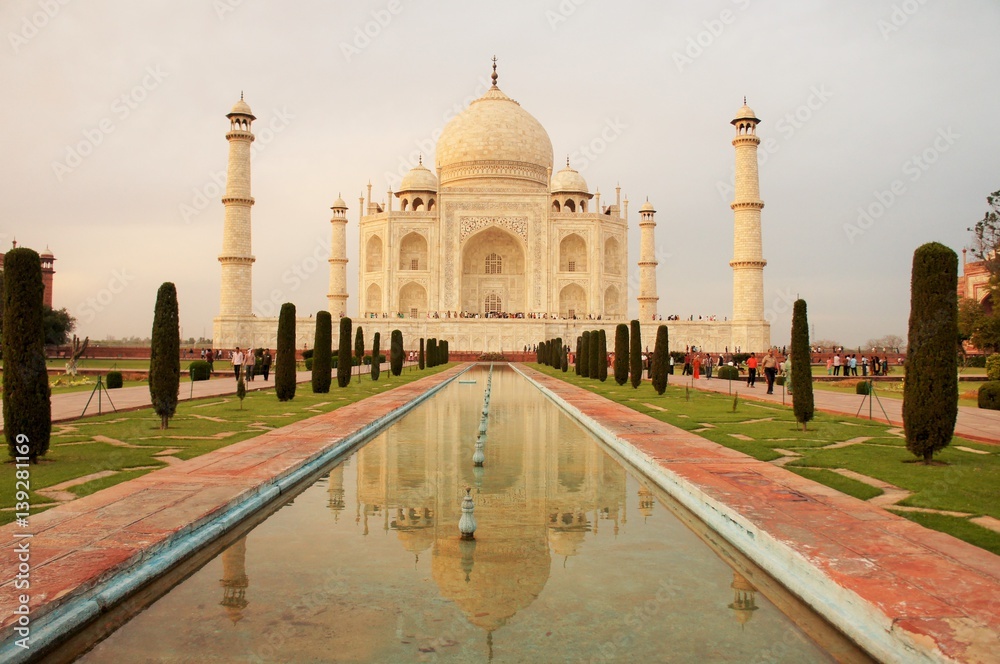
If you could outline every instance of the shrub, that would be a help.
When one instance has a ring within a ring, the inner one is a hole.
[[[782,375],[780,375],[775,377],[775,384],[779,386],[781,386],[785,385],[786,380],[786,376]]]
[[[717,377],[724,380],[739,380],[740,378],[739,370],[734,366],[724,365],[717,370]]]
[[[642,378],[641,338],[640,322],[637,320],[632,320],[630,334],[630,351],[629,355],[630,367],[630,378],[632,387],[637,388],[641,382]]]
[[[986,368],[987,357],[983,355],[972,355],[970,356],[966,356],[963,363],[963,366],[969,368]],[[998,367],[998,375],[1000,375],[1000,367]]]
[[[202,381],[209,380],[211,375],[211,365],[206,361],[198,360],[192,362],[189,366],[189,373],[191,381]],[[109,375],[109,384],[110,382],[110,373]]]
[[[123,374],[119,371],[110,371],[106,376],[106,380],[105,382],[107,389],[118,389],[123,387]]]
[[[581,357],[583,340],[582,336],[578,336],[577,339],[575,356],[574,357],[574,371],[577,376],[581,375]]]
[[[425,343],[424,338],[421,337],[419,340],[418,361],[418,370],[425,370]]]
[[[441,364],[447,364],[450,360],[450,355],[449,344],[448,340],[441,340]]]
[[[243,375],[241,374],[238,380],[237,387],[236,395],[240,402],[240,410],[244,409],[243,408],[243,401],[246,396],[246,386]]]
[[[368,358],[371,364],[371,370],[370,374],[373,381],[377,381],[380,375],[381,367],[381,362],[384,361],[384,357],[380,352],[380,345],[381,341],[379,332],[375,332],[373,338],[373,345],[372,356]]]
[[[590,359],[591,333],[589,330],[583,332],[582,336],[581,349],[578,359],[578,363],[580,367],[580,375],[585,378],[590,378]]]
[[[390,370],[393,376],[399,376],[402,370],[404,357],[403,338],[401,331],[397,329],[392,331],[390,337]]]
[[[293,399],[296,391],[296,381],[295,320],[296,310],[294,304],[287,302],[280,307],[277,336],[277,345],[274,370],[275,376],[275,392],[279,401],[287,401]]]
[[[813,394],[807,310],[807,305],[804,300],[799,299],[794,302],[791,333],[792,377],[792,382],[794,393],[793,408],[796,419],[805,431],[808,422],[814,418],[814,398]]]
[[[600,338],[598,330],[591,330],[590,355],[588,362],[590,378],[595,379],[599,378],[600,372]]]
[[[957,289],[958,258],[954,251],[939,243],[926,243],[914,252],[911,282],[911,301],[906,359],[906,378],[904,386],[903,418],[907,449],[928,464],[935,453],[948,445],[953,435],[958,409],[957,360],[958,318]]]
[[[659,325],[657,329],[652,368],[652,379],[653,387],[660,396],[665,392],[668,382],[669,350],[669,342],[668,329],[666,325]]]
[[[314,349],[310,352],[310,356],[305,358],[306,369],[312,372],[311,383],[313,393],[329,393],[332,381],[332,315],[327,311],[320,310],[316,315],[316,325],[314,341]]]
[[[987,376],[990,381],[1000,380],[1000,354],[993,354],[985,359],[985,367],[987,371]]]
[[[614,353],[614,374],[615,382],[619,385],[624,385],[628,380],[628,366],[629,332],[627,324],[621,323],[616,326]]]
[[[984,383],[979,387],[978,394],[978,407],[982,409],[1000,410],[1000,381],[989,381]]]
[[[353,364],[351,344],[352,320],[348,317],[341,317],[339,328],[338,351],[337,378],[338,387],[342,388],[346,387],[350,384],[351,371]]]
[[[438,364],[437,349],[437,340],[434,338],[428,338],[426,349],[427,356],[426,361],[428,367],[433,367]]]
[[[180,339],[178,306],[176,289],[173,283],[165,282],[160,287],[157,293],[151,339],[151,348],[149,378],[149,388],[152,407],[161,418],[160,429],[167,429],[169,420],[176,411],[180,381]]]
[[[598,373],[597,378],[602,382],[606,382],[608,375],[608,362],[607,341],[606,330],[602,327],[598,332]]]
[[[568,372],[568,350],[565,345],[560,349],[560,356],[561,354],[560,363],[560,368],[563,373]]]
[[[856,384],[855,388],[856,394],[861,395],[870,395],[870,383],[867,381],[861,381]]]
[[[301,355],[302,355],[303,360],[308,360],[314,357],[315,349],[308,349],[302,351]],[[317,323],[318,325],[319,319],[317,314]],[[329,312],[326,312],[328,316],[329,316]],[[331,336],[332,334],[332,327],[331,329]]]
[[[741,365],[746,363],[750,356],[750,353],[744,353],[733,353],[731,358],[735,365]]]

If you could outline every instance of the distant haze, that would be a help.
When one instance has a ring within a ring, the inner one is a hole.
[[[995,0],[862,2],[720,0],[706,3],[575,0],[480,2],[265,2],[258,0],[99,2],[6,0],[0,7],[6,43],[0,50],[7,96],[0,113],[6,131],[0,173],[0,246],[50,247],[57,258],[54,299],[79,319],[78,332],[97,338],[149,335],[156,289],[164,280],[177,283],[183,337],[210,336],[218,312],[227,113],[242,91],[255,114],[256,154],[253,161],[254,297],[259,316],[277,310],[271,300],[294,301],[302,314],[326,308],[330,205],[341,193],[349,207],[349,312],[357,312],[357,200],[370,179],[377,200],[420,155],[432,167],[434,142],[447,120],[487,88],[492,55],[499,57],[499,86],[541,122],[552,139],[557,167],[568,158],[607,202],[618,182],[631,201],[629,263],[638,260],[638,206],[648,197],[657,206],[660,314],[731,316],[733,116],[746,97],[760,124],[766,307],[775,344],[788,343],[792,300],[806,298],[814,336],[853,346],[887,334],[906,335],[912,251],[927,241],[941,241],[960,253],[971,237],[965,229],[984,215],[986,194],[999,188],[996,74],[1000,69],[1000,5]]]

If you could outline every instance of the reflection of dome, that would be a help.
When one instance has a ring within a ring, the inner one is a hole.
[[[549,536],[549,543],[554,554],[558,556],[565,557],[577,555],[581,546],[586,538],[587,527],[585,524],[583,528],[571,529],[550,529]]]
[[[470,106],[448,123],[438,141],[436,151],[436,165],[441,171],[441,185],[458,180],[486,178],[507,178],[532,181],[544,186],[548,184],[549,171],[553,164],[553,150],[548,134],[539,122],[516,102],[508,97],[494,85],[484,96],[472,102]]]
[[[570,167],[567,158],[567,165],[553,176],[551,182],[551,193],[589,193],[586,182],[579,172]]]
[[[397,196],[402,192],[413,191],[436,192],[438,187],[437,177],[428,169],[422,165],[422,158],[420,164],[409,171],[402,179]]]
[[[436,540],[432,564],[433,577],[443,596],[455,602],[463,612],[470,623],[491,632],[501,627],[520,610],[530,605],[543,589],[549,576],[550,558],[544,539],[525,537],[523,533],[517,533],[514,539],[492,540],[478,537],[472,556],[472,566],[467,559],[463,567],[463,545],[456,532],[456,537]],[[467,546],[466,559],[470,553]]]

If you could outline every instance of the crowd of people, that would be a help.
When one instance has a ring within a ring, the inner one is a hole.
[[[861,376],[887,376],[890,370],[890,364],[886,355],[881,358],[874,354],[869,357],[863,355],[860,362],[857,358],[857,354],[844,354],[843,359],[838,351],[826,361],[827,375],[840,376],[843,369],[843,376],[858,376],[858,367],[861,366]]]

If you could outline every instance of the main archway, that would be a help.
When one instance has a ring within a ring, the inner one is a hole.
[[[526,311],[527,295],[525,281],[525,252],[519,240],[513,235],[496,227],[490,227],[470,237],[462,248],[461,311],[470,313],[484,315],[499,302],[503,313],[522,313]]]

